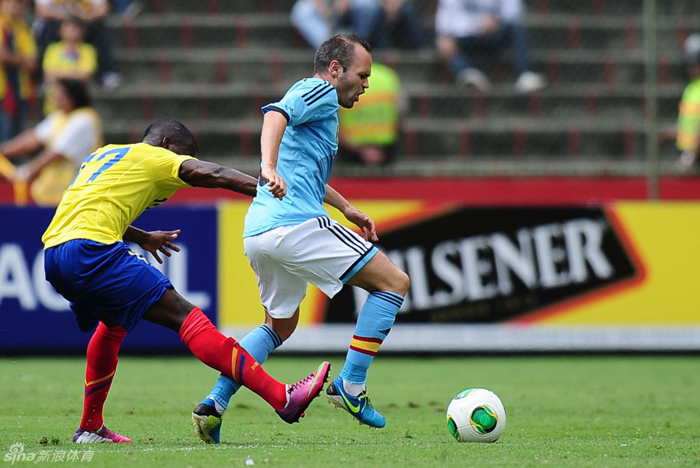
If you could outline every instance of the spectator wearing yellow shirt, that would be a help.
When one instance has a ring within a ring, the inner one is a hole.
[[[338,155],[345,161],[373,166],[389,164],[394,159],[399,138],[402,102],[400,92],[400,81],[397,73],[388,66],[375,62],[372,66],[372,73],[368,79],[369,87],[358,102],[350,109],[341,108],[339,114],[339,148]]]
[[[679,115],[676,136],[676,146],[680,152],[680,156],[677,162],[677,167],[682,171],[687,171],[695,165],[700,156],[700,34],[692,34],[686,41],[684,47],[684,63],[689,82],[684,91],[679,106]]]
[[[95,48],[90,44],[83,42],[85,28],[83,23],[78,17],[72,16],[63,22],[59,31],[61,41],[49,45],[45,53],[43,61],[43,71],[47,92],[47,96],[44,113],[48,114],[53,110],[51,106],[52,99],[49,97],[52,92],[53,83],[58,79],[67,78],[78,80],[86,84],[90,81],[97,70],[97,54]]]
[[[82,20],[85,25],[85,41],[94,46],[97,52],[98,66],[98,80],[104,89],[111,90],[119,86],[121,82],[121,76],[116,72],[113,57],[111,34],[106,22],[110,12],[110,2],[106,0],[34,0],[35,6],[34,32],[42,58],[47,47],[52,43],[59,40],[59,31],[61,23],[71,16],[76,16]]]
[[[31,72],[36,68],[36,46],[30,29],[24,19],[27,7],[28,0],[2,0],[0,7],[0,130],[0,141],[6,141],[20,133],[23,129],[27,115],[28,99],[32,96],[33,90],[31,79]]]

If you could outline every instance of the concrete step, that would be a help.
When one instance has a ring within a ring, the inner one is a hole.
[[[465,87],[437,86],[406,86],[403,91],[406,107],[406,116],[424,119],[437,118],[466,118],[479,120],[516,117],[536,120],[557,119],[596,118],[602,116],[606,118],[635,119],[645,115],[645,96],[643,87],[607,87],[603,86],[565,87],[554,87],[527,96],[516,93],[510,86],[499,87],[487,95],[473,92]],[[241,86],[188,86],[176,85],[157,88],[132,86],[123,88],[114,93],[101,95],[96,105],[104,119],[138,119],[149,120],[156,116],[171,116],[183,119],[255,119],[261,117],[261,106],[279,100],[287,90],[283,87]],[[674,119],[678,111],[678,100],[683,90],[682,86],[668,86],[660,89],[658,100],[659,115],[666,119]]]
[[[579,14],[591,14],[599,16],[624,15],[642,15],[644,2],[640,0],[524,0],[528,12],[536,12],[541,14],[552,13]],[[700,4],[697,0],[675,0],[664,2],[657,2],[656,8],[658,16],[679,15],[696,15]]]
[[[409,159],[403,158],[389,166],[373,167],[349,163],[337,157],[334,163],[333,176],[358,177],[484,177],[561,176],[642,176],[647,174],[648,167],[646,161],[632,160],[622,160],[614,158],[602,157],[575,158],[534,155],[516,158],[497,155],[480,156],[450,155],[426,155],[425,157]],[[255,158],[231,156],[212,156],[207,159],[239,170],[254,176],[258,176],[260,160]],[[674,158],[667,158],[660,161],[659,165],[660,175],[679,175]],[[698,170],[690,175],[700,174]]]
[[[175,49],[157,49],[153,50],[117,51],[116,56],[126,83],[139,84],[167,84],[171,83],[214,84],[236,83],[249,85],[264,83],[270,85],[290,85],[300,78],[311,75],[313,70],[313,53],[309,51],[252,49],[222,51],[214,49],[189,50]],[[636,49],[627,51],[589,51],[581,50],[569,51],[535,52],[531,54],[532,69],[544,73],[552,85],[588,84],[625,85],[638,85],[644,82],[644,67],[645,59],[643,50]],[[405,84],[430,83],[450,83],[452,79],[434,52],[430,51],[396,53],[377,53],[374,58],[394,66]],[[685,83],[680,54],[670,53],[659,58],[658,69],[659,80],[662,85]],[[497,60],[484,70],[495,83],[512,83],[512,71],[508,60]]]
[[[623,160],[643,160],[646,134],[643,120],[602,119],[580,120],[582,119],[534,121],[530,119],[493,119],[485,121],[470,119],[405,119],[399,154],[404,158],[423,158],[429,155],[442,155],[459,154],[473,156],[527,157],[531,155],[579,158],[583,159],[604,157]],[[231,120],[200,119],[182,120],[196,135],[202,155],[220,155],[259,158],[261,119]],[[105,125],[106,141],[114,143],[126,143],[138,141],[143,131],[151,120],[131,120],[106,120]],[[662,150],[664,157],[673,158],[677,152],[669,145]],[[154,120],[167,115],[153,115]],[[673,124],[670,120],[663,124]]]
[[[225,0],[140,0],[144,7],[144,12],[161,14],[170,13],[224,13],[228,12],[243,13],[263,12],[268,13],[289,13],[296,0],[239,0],[235,1]],[[639,0],[525,0],[525,7],[527,12],[545,14],[551,13],[607,15],[641,15],[643,10],[643,2]],[[700,4],[697,0],[673,0],[658,3],[656,8],[659,15],[690,15],[697,14]],[[431,16],[435,10],[437,0],[413,0],[415,7],[427,16]]]
[[[158,14],[175,13],[184,13],[188,14],[207,13],[213,14],[228,13],[259,13],[290,12],[295,0],[135,0],[141,2],[144,13],[154,13]]]
[[[127,49],[150,48],[179,45],[185,48],[248,48],[305,48],[309,47],[292,26],[286,14],[259,14],[144,14],[131,21],[124,22],[117,19],[111,22],[116,45]],[[532,50],[583,49],[635,49],[643,44],[644,25],[641,17],[598,17],[591,15],[529,15],[524,22],[528,35],[529,44]],[[689,31],[700,29],[700,19],[683,17],[668,17],[657,20],[657,42],[660,51],[679,50]],[[426,19],[425,28],[427,37],[434,37],[433,21]]]

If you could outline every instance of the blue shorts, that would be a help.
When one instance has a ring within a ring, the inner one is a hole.
[[[46,249],[44,254],[46,278],[58,292],[69,301],[81,330],[87,332],[93,330],[101,315],[106,313],[116,321],[129,332],[149,309],[160,299],[167,289],[173,287],[167,277],[143,258],[137,255],[121,242],[108,245],[84,239],[77,239]]]

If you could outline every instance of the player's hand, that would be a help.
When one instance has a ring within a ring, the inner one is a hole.
[[[484,14],[480,19],[479,23],[480,31],[480,35],[485,36],[489,35],[494,32],[497,28],[499,24],[498,17],[492,14]]]
[[[343,213],[347,220],[348,220],[359,227],[365,240],[374,242],[379,241],[376,230],[376,226],[373,220],[368,216],[351,205]]]
[[[281,200],[283,199],[287,192],[287,187],[285,182],[282,177],[278,174],[276,170],[268,168],[263,170],[262,168],[261,175],[267,182],[266,186],[269,187],[269,190],[273,197],[277,198]]]
[[[162,265],[163,261],[157,252],[159,252],[168,257],[172,255],[170,251],[180,252],[180,248],[172,243],[178,236],[181,231],[180,229],[172,231],[157,231],[147,232],[148,236],[146,240],[142,241],[139,245],[145,250],[151,253],[156,260]]]

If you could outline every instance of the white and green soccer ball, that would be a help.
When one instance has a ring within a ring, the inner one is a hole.
[[[503,434],[506,424],[506,414],[504,406],[496,394],[488,390],[480,388],[470,388],[459,393],[450,403],[447,410],[447,425],[450,433],[458,442],[495,442]]]

